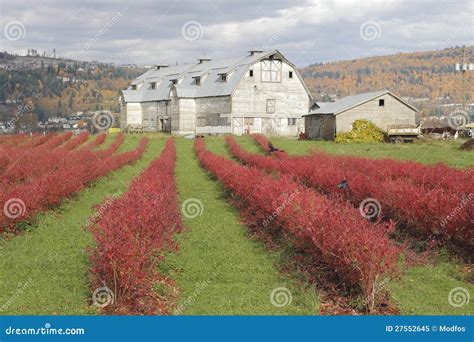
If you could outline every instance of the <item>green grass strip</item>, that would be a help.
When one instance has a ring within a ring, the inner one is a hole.
[[[147,150],[139,161],[131,166],[126,166],[97,181],[90,187],[85,189],[56,209],[38,215],[37,222],[21,235],[6,241],[0,241],[0,314],[26,315],[31,314],[53,315],[92,314],[96,313],[95,307],[90,307],[89,301],[91,296],[87,272],[89,267],[86,248],[92,246],[92,237],[86,226],[86,219],[94,213],[93,205],[102,203],[106,195],[115,196],[125,192],[131,180],[155,158],[159,155],[166,138],[153,135]],[[119,151],[131,150],[136,147],[141,136],[128,136]]]
[[[270,251],[259,242],[252,238],[245,225],[240,222],[239,213],[225,200],[223,187],[201,169],[193,150],[193,140],[177,139],[177,181],[181,202],[192,199],[199,200],[202,204],[201,215],[194,218],[184,218],[185,232],[177,236],[181,251],[167,255],[167,265],[170,276],[175,279],[182,292],[178,309],[178,313],[189,315],[199,314],[226,315],[234,314],[241,315],[318,314],[319,303],[315,291],[292,276],[285,276],[278,268],[284,252]],[[222,138],[206,139],[210,147],[225,152]],[[274,302],[278,305],[289,303],[281,307],[273,306],[270,296],[275,289],[274,295],[281,290],[280,295]]]

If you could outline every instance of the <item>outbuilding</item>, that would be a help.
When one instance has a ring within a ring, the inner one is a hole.
[[[369,120],[386,132],[390,126],[402,125],[415,127],[418,123],[418,109],[417,109],[389,91],[387,90],[379,91],[359,94],[342,98],[333,102],[316,102],[309,113],[304,115],[305,121],[305,134],[309,139],[324,140],[333,140],[338,133],[348,132],[352,130],[352,125],[355,120],[364,119]]]

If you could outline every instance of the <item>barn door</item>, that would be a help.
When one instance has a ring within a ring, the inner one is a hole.
[[[266,135],[270,135],[273,133],[272,130],[272,119],[270,118],[262,118],[262,133]]]

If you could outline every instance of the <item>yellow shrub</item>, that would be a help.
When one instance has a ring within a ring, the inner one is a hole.
[[[335,142],[384,142],[384,132],[378,127],[369,120],[356,120],[353,124],[353,128],[350,132],[337,134],[336,137]]]

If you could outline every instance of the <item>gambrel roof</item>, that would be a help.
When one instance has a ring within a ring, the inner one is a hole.
[[[317,102],[318,108],[311,111],[308,114],[302,115],[305,116],[316,114],[331,114],[336,115],[343,112],[384,95],[389,94],[413,110],[417,112],[419,110],[412,106],[397,96],[392,93],[388,90],[381,90],[383,91],[378,91],[359,94],[342,98],[333,102]]]
[[[286,60],[278,50],[266,52],[256,52],[243,57],[228,59],[221,59],[206,61],[201,63],[187,64],[156,69],[149,70],[134,80],[127,90],[123,90],[124,102],[144,102],[168,100],[171,89],[176,88],[177,97],[190,97],[188,98],[223,96],[231,95],[237,87],[241,79],[246,73],[251,65],[262,59],[275,55],[283,60],[294,68],[296,74],[300,79],[304,86],[309,96],[311,96],[302,79],[293,64]],[[227,75],[226,81],[221,80],[222,73]],[[195,84],[196,77],[200,77],[200,85]],[[155,89],[151,89],[151,82],[156,82]],[[132,86],[136,86],[137,90],[132,90]],[[172,84],[172,80],[176,80],[176,84]]]

